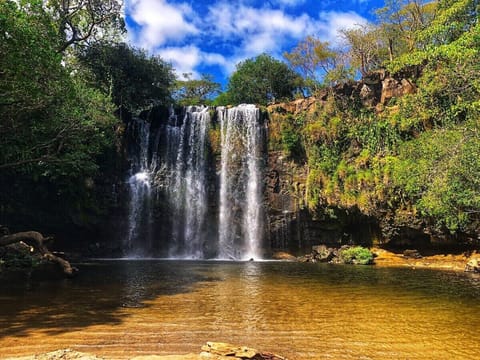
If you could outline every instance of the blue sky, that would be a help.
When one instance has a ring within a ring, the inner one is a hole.
[[[251,0],[191,1],[183,0],[125,0],[125,16],[127,24],[129,42],[154,54],[159,55],[165,60],[171,62],[179,75],[190,72],[196,77],[203,73],[213,74],[216,81],[224,84],[238,62],[265,52],[282,60],[282,52],[290,50],[302,39],[309,35],[313,35],[336,46],[341,46],[341,39],[338,35],[338,29],[353,27],[358,24],[374,21],[373,10],[383,6],[383,0],[269,0],[265,1]]]

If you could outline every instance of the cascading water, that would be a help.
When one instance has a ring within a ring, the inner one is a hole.
[[[222,259],[256,259],[261,258],[261,247],[263,223],[262,196],[262,157],[263,133],[260,121],[260,110],[253,105],[241,105],[234,108],[218,108],[221,130],[221,164],[220,187],[219,232],[219,240],[218,257]]]
[[[217,110],[221,136],[221,157],[218,182],[214,177],[215,159],[209,155],[209,132],[212,121],[208,107],[192,106],[184,108],[180,115],[171,110],[168,118],[152,119],[152,123],[138,119],[131,122],[129,129],[133,141],[131,174],[129,178],[130,197],[129,206],[129,227],[124,246],[127,256],[166,256],[174,258],[202,259],[208,257],[216,257],[220,259],[261,259],[261,245],[263,230],[262,188],[263,180],[263,157],[264,136],[259,110],[253,105],[241,105],[230,109],[222,107]],[[208,189],[219,188],[218,202],[209,196]]]
[[[128,223],[128,233],[125,239],[124,248],[127,256],[144,256],[148,255],[143,251],[147,246],[144,244],[151,245],[151,225],[152,221],[151,210],[151,186],[150,182],[151,172],[149,161],[150,123],[136,119],[131,122],[129,130],[137,140],[136,145],[137,149],[133,152],[137,155],[132,158],[131,174],[128,181],[130,192]],[[138,241],[139,237],[142,239],[140,247]]]
[[[192,107],[186,107],[180,129],[170,130],[170,135],[174,135],[174,139],[168,139],[178,145],[169,147],[170,151],[176,151],[176,153],[170,153],[168,157],[177,156],[171,170],[173,174],[169,188],[171,207],[173,211],[172,240],[169,253],[169,257],[184,257],[198,259],[204,258],[204,247],[206,240],[205,221],[208,203],[207,196],[206,170],[207,166],[207,145],[206,141],[210,122],[210,115],[207,107]]]

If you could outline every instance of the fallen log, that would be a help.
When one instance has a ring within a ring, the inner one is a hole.
[[[34,247],[42,256],[45,259],[51,262],[58,264],[61,268],[64,274],[68,277],[73,277],[79,269],[71,266],[71,264],[66,260],[53,254],[47,247],[44,243],[53,238],[49,237],[44,237],[41,233],[34,231],[26,231],[24,232],[19,232],[11,234],[4,235],[0,237],[0,247],[9,245],[20,242],[23,242]]]

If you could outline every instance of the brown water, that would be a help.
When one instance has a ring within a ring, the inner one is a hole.
[[[221,262],[154,261],[99,261],[79,265],[81,272],[79,278],[57,282],[34,279],[12,280],[0,279],[0,358],[50,351],[65,347],[115,358],[127,358],[133,355],[198,353],[201,345],[207,341],[224,341],[275,352],[293,359],[479,359],[480,350],[480,278],[463,274],[421,270],[271,262],[225,263]]]

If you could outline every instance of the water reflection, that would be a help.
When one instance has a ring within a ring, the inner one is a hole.
[[[480,319],[480,282],[478,277],[462,274],[406,269],[377,269],[372,267],[334,266],[312,264],[247,262],[243,263],[175,261],[111,261],[81,265],[81,278],[62,283],[36,282],[26,286],[19,282],[4,283],[0,295],[0,347],[8,356],[50,350],[62,347],[75,347],[115,358],[126,358],[147,353],[159,354],[197,352],[205,341],[226,341],[275,351],[294,359],[399,359],[475,359],[480,349],[477,339]]]

